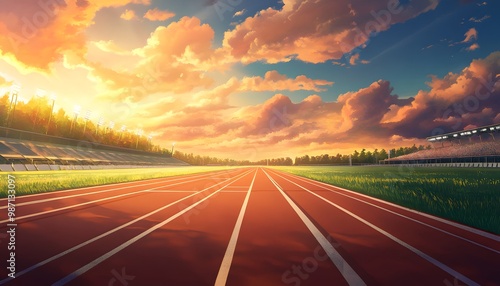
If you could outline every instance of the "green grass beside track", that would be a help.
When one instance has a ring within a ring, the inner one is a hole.
[[[149,168],[131,169],[101,170],[56,171],[18,172],[4,172],[0,173],[0,197],[7,197],[8,181],[8,175],[13,175],[15,178],[16,196],[32,194],[84,187],[115,183],[125,182],[182,175],[222,170],[228,170],[234,168],[220,166],[208,167],[195,167],[190,166],[186,167]]]
[[[280,170],[345,188],[416,210],[452,220],[474,227],[498,234],[500,234],[500,169],[472,168],[417,168],[382,166],[351,167],[315,166],[298,166],[296,167],[272,167]]]

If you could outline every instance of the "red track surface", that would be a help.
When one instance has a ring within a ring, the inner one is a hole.
[[[328,185],[270,169],[252,168],[88,188],[16,198],[16,279],[8,279],[6,266],[9,253],[7,249],[6,200],[0,200],[2,215],[0,254],[2,261],[0,284],[15,285],[282,285],[500,285],[500,250],[499,237]]]

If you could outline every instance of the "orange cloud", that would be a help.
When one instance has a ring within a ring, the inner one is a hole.
[[[293,102],[288,96],[279,93],[259,105],[243,107],[236,107],[228,105],[228,97],[244,88],[245,79],[232,78],[224,84],[196,95],[193,102],[165,102],[163,106],[157,106],[157,113],[153,117],[148,128],[159,131],[159,137],[167,142],[174,141],[181,142],[180,150],[225,157],[235,154],[250,159],[259,159],[271,156],[292,156],[304,154],[347,152],[362,148],[385,148],[416,144],[427,144],[424,138],[437,131],[444,132],[462,129],[467,126],[480,126],[500,122],[500,103],[497,99],[500,95],[500,52],[496,52],[484,59],[474,61],[459,74],[450,73],[442,78],[433,77],[429,83],[430,91],[421,91],[412,98],[398,98],[388,81],[379,80],[364,88],[343,94],[334,102],[324,102],[319,95],[312,95],[299,102]],[[264,82],[266,78],[281,81],[291,80],[272,71],[270,75],[259,78]],[[138,116],[130,120],[140,120]]]
[[[0,13],[0,57],[14,66],[21,72],[26,73],[32,71],[50,72],[52,64],[61,60],[65,55],[70,54],[73,60],[84,59],[86,52],[86,38],[85,31],[91,25],[97,12],[106,7],[121,7],[130,3],[147,5],[151,4],[149,0],[117,0],[87,1],[83,0],[75,1],[51,0],[28,0],[24,1],[12,1],[3,4]]]
[[[472,51],[476,50],[480,48],[479,44],[475,43],[473,44],[469,47],[467,49],[468,51]]]
[[[119,55],[129,55],[132,53],[118,46],[114,41],[110,40],[108,41],[101,41],[93,42],[93,43],[98,49],[102,51]]]
[[[465,39],[461,42],[463,43],[467,43],[470,42],[474,40],[477,40],[478,34],[477,30],[475,28],[471,28],[463,35],[465,35]]]
[[[105,85],[110,91],[106,96],[118,100],[127,98],[136,101],[158,92],[185,93],[197,88],[208,88],[213,84],[213,80],[206,73],[224,68],[223,55],[212,47],[214,32],[209,25],[201,23],[197,17],[184,17],[166,26],[159,26],[149,37],[145,46],[132,51],[139,59],[137,65],[127,70],[112,70],[100,64],[90,63],[92,79]]]
[[[284,75],[280,74],[276,71],[269,71],[265,74],[264,78],[260,77],[245,77],[242,81],[242,90],[251,91],[292,91],[305,90],[318,92],[325,91],[321,86],[332,86],[333,82],[328,81],[324,80],[314,80],[309,78],[304,75],[297,76],[295,79],[291,79]]]
[[[152,21],[164,21],[173,17],[175,17],[176,14],[172,12],[168,11],[164,11],[157,9],[159,8],[153,8],[155,9],[148,10],[144,16],[144,18],[149,20]]]
[[[121,20],[122,19],[127,20],[127,21],[132,20],[137,18],[135,11],[127,9],[120,15]]]
[[[431,91],[421,91],[415,96],[415,100],[407,105],[390,107],[390,112],[386,113],[382,121],[401,135],[406,137],[413,136],[422,138],[434,133],[449,132],[461,130],[468,125],[474,125],[478,126],[494,124],[495,114],[500,113],[500,102],[498,98],[500,94],[500,83],[498,74],[500,73],[500,52],[494,52],[484,59],[474,61],[459,74],[450,73],[440,80],[434,76],[429,84]]]
[[[412,1],[407,5],[398,5],[398,1],[390,1],[382,0],[354,3],[347,0],[338,1],[322,0],[307,0],[303,1],[285,0],[281,11],[271,8],[261,11],[254,16],[246,19],[232,30],[225,33],[223,45],[233,57],[247,63],[258,61],[264,61],[270,63],[285,62],[295,58],[305,62],[318,63],[342,58],[344,54],[351,53],[354,49],[364,46],[372,34],[384,31],[394,24],[403,22],[435,8],[438,4],[438,0]],[[280,27],[280,29],[272,29],[268,27]]]

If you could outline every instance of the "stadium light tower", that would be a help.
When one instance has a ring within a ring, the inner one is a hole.
[[[77,105],[75,105],[74,108],[74,113],[75,115],[71,125],[70,132],[71,135],[74,127],[75,122],[77,119],[77,118],[81,111],[81,106]]]
[[[85,118],[84,130],[83,131],[84,136],[85,136],[87,124],[90,118],[91,118],[92,112],[91,110],[87,110],[84,118]]]
[[[18,96],[21,89],[21,86],[17,84],[13,84],[10,89],[11,100],[10,103],[9,108],[9,112],[7,116],[6,122],[8,128],[10,125],[8,120],[13,121],[18,100]]]
[[[120,136],[120,141],[122,140],[123,136],[124,132],[125,134],[126,129],[126,125],[122,125],[120,131],[121,131]]]
[[[54,109],[55,104],[56,96],[53,92],[50,97],[50,98],[52,101],[51,110],[49,115],[49,119],[47,125],[46,131],[45,133],[47,136],[50,126],[51,120],[53,115]]]
[[[143,130],[141,129],[139,129],[138,131],[137,129],[136,138],[137,136],[136,141],[136,147],[134,148],[138,149],[138,145],[139,139],[142,135],[143,134]]]
[[[106,134],[109,130],[111,130],[115,127],[115,123],[114,121],[110,121],[106,130]]]
[[[42,98],[45,97],[46,93],[46,91],[42,89],[37,89],[35,93],[35,97],[37,100]],[[40,104],[37,104],[37,107],[34,120],[33,123],[33,130],[35,131],[36,124],[38,120],[38,116],[40,111]]]
[[[100,117],[98,120],[97,124],[96,131],[95,135],[97,136],[98,135],[98,131],[100,126],[104,125],[104,118]]]
[[[174,141],[172,144],[171,154],[172,158],[174,154],[174,147],[176,143]]]

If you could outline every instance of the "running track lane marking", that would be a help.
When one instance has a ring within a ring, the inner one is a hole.
[[[88,271],[112,256],[117,253],[134,243],[156,230],[164,226],[173,220],[181,216],[187,212],[216,194],[221,190],[225,188],[234,182],[249,174],[252,171],[249,171],[237,177],[231,182],[230,182],[213,193],[204,198],[181,211],[160,223],[154,226],[129,240],[87,264],[68,275],[62,279],[51,285],[54,286],[62,286]]]
[[[325,190],[332,191],[330,188],[341,190],[357,195],[385,204],[401,209],[417,214],[461,229],[475,234],[484,237],[491,239],[495,241],[500,241],[500,236],[489,233],[464,225],[457,223],[444,219],[425,213],[421,212],[408,208],[373,197],[350,190],[336,186],[306,178],[286,173],[288,175],[300,181],[306,182],[318,186],[323,187]],[[284,173],[283,171],[279,173]]]
[[[243,203],[229,242],[222,262],[214,285],[217,286],[222,286],[226,285],[226,283],[231,265],[236,247],[237,242],[242,223],[246,210],[252,189],[257,175],[258,169],[256,169],[254,176],[250,185]]]
[[[329,191],[358,201],[380,209],[390,213],[396,215],[423,225],[441,232],[454,237],[465,241],[498,254],[500,254],[500,251],[494,249],[463,237],[449,232],[428,224],[415,219],[393,211],[374,204],[368,202],[358,198],[333,190],[325,189]],[[292,181],[284,177],[278,173],[271,172],[278,176],[300,187],[302,187]],[[311,183],[309,184],[315,185],[320,187],[322,186]]]
[[[366,284],[362,279],[347,262],[340,254],[331,244],[328,240],[320,231],[301,209],[289,197],[272,177],[264,170],[263,170],[266,175],[269,179],[283,196],[289,204],[297,214],[325,251],[331,260],[337,268],[344,278],[349,285],[360,286]]]
[[[17,221],[19,220],[51,213],[64,210],[78,207],[95,203],[108,200],[131,195],[141,193],[146,193],[152,190],[165,187],[168,186],[172,186],[200,180],[204,179],[202,178],[200,179],[196,179],[184,182],[177,183],[150,189],[133,192],[105,198],[100,199],[87,202],[55,209],[50,210],[31,214],[23,216],[17,217],[16,220]],[[9,219],[4,220],[0,221],[0,223],[4,223],[9,221]]]
[[[82,196],[102,193],[131,188],[135,187],[146,186],[154,184],[164,183],[168,183],[185,179],[186,178],[173,178],[165,182],[158,181],[156,182],[151,182],[143,184],[122,187],[98,191],[66,196],[50,198],[46,199],[29,201],[17,204],[16,206],[20,206],[36,204],[46,202],[57,200]],[[202,175],[192,176],[192,178],[202,177],[206,177],[209,175]],[[0,206],[0,209],[5,209],[9,206],[5,205],[6,206]],[[50,194],[48,193],[54,194],[54,192],[48,192],[43,194]],[[71,191],[72,190],[67,190],[63,192]],[[94,187],[102,187],[102,185]],[[79,190],[78,188],[74,191]],[[162,179],[167,179],[166,177]],[[22,196],[23,198],[27,196]],[[85,188],[80,189],[84,190]],[[57,191],[60,192],[62,191]]]
[[[342,211],[363,223],[384,235],[397,243],[413,252],[426,260],[449,274],[454,277],[471,286],[479,286],[479,284],[437,260],[403,241],[392,235],[386,231],[365,220],[364,219],[349,211],[336,204],[298,184],[294,183],[296,185],[313,195]]]
[[[62,193],[69,192],[80,191],[88,189],[93,189],[101,187],[109,187],[117,185],[121,185],[132,184],[136,183],[140,181],[149,181],[172,180],[170,179],[176,180],[180,176],[184,177],[178,179],[184,179],[194,177],[207,176],[212,172],[204,173],[196,173],[180,175],[176,175],[168,177],[154,178],[135,181],[125,182],[114,183],[103,185],[90,186],[64,190],[57,191],[57,193]],[[39,196],[51,194],[54,194],[54,192],[46,192],[42,193],[24,195],[18,198],[30,198],[35,196]],[[239,170],[241,170],[244,168],[240,168],[235,170],[230,171],[226,170],[216,171],[212,171],[215,173],[223,172],[227,172],[227,174],[235,173]],[[0,201],[7,201],[7,198],[0,198]],[[151,184],[157,183],[159,182],[151,182]]]
[[[118,231],[131,225],[137,222],[166,209],[182,201],[199,194],[218,185],[222,184],[233,179],[235,179],[231,178],[204,189],[198,192],[185,197],[178,200],[160,208],[142,216],[129,222],[115,228],[91,239],[73,247],[67,250],[49,258],[21,271],[16,273],[16,278],[27,273],[68,254],[79,249],[96,241]],[[0,281],[0,285],[4,284],[9,281],[14,279],[12,278],[7,278]],[[251,171],[247,171],[243,176],[249,174]]]
[[[133,220],[126,223],[91,239],[81,243],[77,245],[58,254],[44,260],[32,266],[21,271],[16,273],[16,278],[22,275],[32,271],[46,264],[64,256],[65,255],[70,253],[94,242],[100,239],[116,232],[126,227],[146,218],[146,217],[151,216],[178,203],[191,197],[199,194],[214,187],[222,184],[233,179],[235,179],[231,178],[221,182],[190,195],[169,204],[153,211]],[[0,285],[4,284],[13,279],[11,278],[7,278],[0,281]],[[248,171],[242,175],[246,175],[250,173],[250,171]]]

